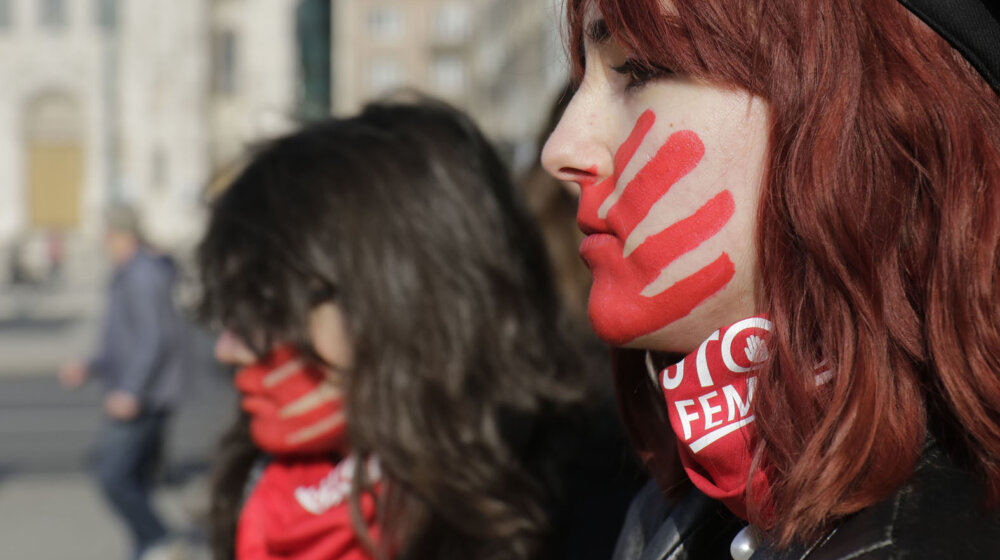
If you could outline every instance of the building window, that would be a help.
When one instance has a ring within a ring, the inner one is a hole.
[[[400,85],[403,81],[402,68],[398,61],[391,59],[375,59],[370,66],[370,88],[372,93],[376,95],[392,89]]]
[[[371,9],[368,20],[369,32],[372,39],[385,42],[397,40],[402,35],[403,21],[402,15],[398,7],[384,6],[378,6]]]
[[[95,0],[95,19],[99,28],[107,32],[113,31],[117,28],[118,9],[117,0]]]
[[[461,56],[454,54],[446,54],[437,56],[433,59],[431,67],[431,81],[434,87],[439,91],[445,93],[455,93],[461,91],[465,85],[465,65]]]
[[[443,41],[451,42],[463,40],[469,32],[470,22],[469,10],[467,5],[455,2],[442,5],[435,14],[434,25],[434,32],[437,39]]]
[[[43,27],[55,29],[61,28],[65,26],[67,22],[66,5],[64,0],[42,0],[40,4],[40,22]]]
[[[224,95],[232,95],[236,93],[238,88],[237,77],[237,37],[235,32],[231,30],[219,30],[212,37],[212,59],[213,63],[212,74],[212,89],[214,93]]]
[[[0,0],[0,31],[10,29],[13,25],[13,4],[12,0]]]

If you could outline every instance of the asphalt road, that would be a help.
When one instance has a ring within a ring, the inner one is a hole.
[[[56,380],[56,370],[67,360],[83,358],[91,352],[97,338],[107,277],[97,253],[80,253],[75,274],[58,284],[33,286],[0,285],[0,560],[127,560],[130,547],[126,533],[100,496],[88,471],[87,456],[102,422],[100,389],[95,383],[75,392],[62,391]],[[170,427],[162,481],[154,497],[159,510],[180,541],[187,543],[185,560],[208,560],[203,531],[208,502],[207,469],[219,437],[234,414],[235,400],[229,378],[213,363],[210,338],[196,335],[197,355],[185,396]]]
[[[100,388],[94,382],[77,391],[62,391],[52,366],[86,346],[92,321],[24,325],[0,321],[0,360],[10,356],[0,377],[0,560],[126,560],[130,544],[122,527],[104,504],[88,472],[88,455],[102,421]],[[155,497],[157,507],[186,549],[183,560],[207,560],[208,554],[204,539],[205,514],[208,502],[207,469],[218,440],[234,414],[236,403],[229,377],[214,364],[203,345],[200,371],[192,372],[185,395],[170,428],[162,480]]]
[[[16,473],[57,473],[80,472],[86,469],[86,457],[102,420],[100,408],[100,390],[96,384],[91,384],[78,391],[63,391],[53,373],[47,376],[11,377],[0,379],[0,474],[7,476]],[[222,431],[232,417],[235,400],[227,379],[219,373],[210,373],[192,384],[173,420],[169,435],[167,458],[169,470],[197,470],[206,464]]]
[[[53,375],[0,379],[0,560],[126,560],[130,544],[122,527],[107,508],[87,471],[87,455],[101,421],[99,388],[92,385],[74,393],[61,390]],[[183,560],[207,560],[208,554],[204,536],[205,518],[208,502],[207,469],[216,442],[231,418],[236,402],[225,376],[215,375],[194,384],[172,422],[162,480],[155,497],[158,509],[184,546]]]

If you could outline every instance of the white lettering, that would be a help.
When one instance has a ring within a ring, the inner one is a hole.
[[[671,377],[670,374],[671,368],[666,368],[663,372],[663,380],[662,384],[664,389],[669,390],[673,390],[680,386],[683,379],[684,372],[683,370],[684,362],[680,361],[674,366],[675,370],[675,375]]]
[[[747,386],[747,397],[745,402],[736,389],[731,385],[723,386],[723,392],[726,396],[728,412],[728,421],[734,420],[737,408],[740,413],[740,418],[745,417],[749,413],[754,393],[756,382],[756,377],[749,377],[746,382]]]
[[[294,491],[295,498],[305,510],[315,515],[319,515],[342,502],[349,497],[353,480],[355,462],[355,455],[350,455],[343,460],[315,485],[297,487]],[[381,478],[380,466],[376,458],[372,457],[366,463],[367,476],[370,482],[378,482]]]
[[[687,407],[696,405],[694,400],[687,399],[685,400],[676,401],[675,404],[682,426],[684,434],[684,440],[687,440],[691,438],[691,421],[699,418],[699,416],[696,412],[692,413],[688,413],[686,409]]]
[[[704,414],[705,430],[709,430],[722,424],[722,420],[713,421],[714,414],[721,412],[722,408],[721,406],[710,406],[708,400],[719,395],[716,390],[702,396],[698,397]]]
[[[772,330],[772,324],[769,320],[759,317],[753,317],[739,321],[733,325],[727,330],[722,342],[722,358],[727,368],[734,373],[740,373],[758,369],[764,364],[756,364],[749,367],[744,367],[737,364],[732,355],[732,344],[738,334],[748,329],[755,328],[765,330],[769,332]]]
[[[720,331],[715,331],[701,344],[697,352],[696,363],[699,380],[702,387],[709,387],[715,385],[711,376],[707,362],[706,355],[707,346],[710,341],[715,341],[719,339],[720,335]]]
[[[754,416],[750,416],[740,421],[730,424],[706,434],[694,442],[690,444],[690,449],[696,454],[711,444],[725,436],[738,430],[744,426],[754,421]]]

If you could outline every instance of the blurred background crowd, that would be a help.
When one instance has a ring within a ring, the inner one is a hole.
[[[249,148],[319,117],[354,114],[367,101],[410,87],[444,99],[469,112],[498,147],[515,176],[529,180],[540,149],[539,138],[566,80],[559,2],[543,0],[0,0],[0,433],[0,558],[81,559],[125,558],[128,541],[87,476],[87,454],[101,420],[100,387],[88,386],[77,392],[60,391],[56,378],[60,363],[89,354],[96,342],[111,264],[102,253],[106,209],[125,202],[137,210],[149,241],[180,262],[179,308],[193,298],[192,251],[203,231],[209,198],[235,176]],[[230,380],[212,358],[212,336],[192,323],[188,329],[186,389],[169,436],[163,488],[155,497],[173,527],[187,536],[193,558],[205,558],[200,516],[206,511],[205,473],[213,448],[234,407]],[[534,205],[546,205],[544,190],[536,190]]]

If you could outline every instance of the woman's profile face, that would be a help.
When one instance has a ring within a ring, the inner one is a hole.
[[[584,19],[584,73],[579,89],[543,150],[543,164],[558,179],[579,184],[581,191],[577,220],[586,237],[579,252],[594,276],[587,312],[598,335],[614,345],[689,353],[714,330],[756,313],[752,287],[756,276],[755,219],[766,147],[768,117],[766,103],[743,92],[714,86],[665,69],[644,69],[610,35],[599,12],[591,5]]]
[[[233,380],[242,397],[241,406],[249,416],[251,436],[257,445],[268,452],[278,454],[297,454],[318,453],[342,449],[345,439],[345,416],[341,402],[343,381],[339,374],[353,365],[353,349],[348,336],[343,315],[338,306],[325,302],[314,309],[307,320],[313,348],[326,365],[311,364],[287,344],[278,344],[265,356],[257,356],[245,342],[229,331],[224,331],[216,342],[215,353],[218,361],[242,367]]]
[[[339,369],[347,369],[353,365],[353,349],[349,341],[344,317],[339,307],[332,303],[324,303],[313,309],[308,319],[308,328],[313,346],[321,359]],[[222,332],[216,341],[214,352],[216,359],[223,363],[236,366],[245,366],[256,362],[259,358],[245,341],[228,329]],[[329,373],[330,383],[336,383],[336,374],[332,369]]]

